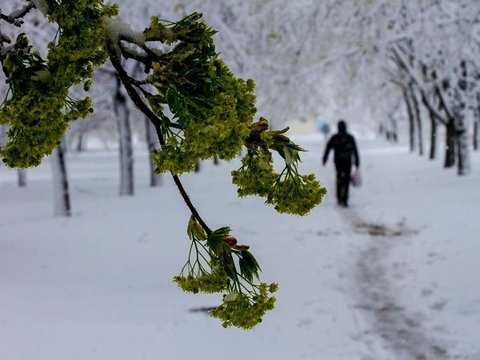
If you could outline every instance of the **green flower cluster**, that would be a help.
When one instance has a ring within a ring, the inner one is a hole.
[[[152,41],[159,41],[168,45],[172,45],[178,42],[182,42],[184,47],[187,44],[196,44],[200,47],[208,47],[213,54],[214,52],[214,48],[212,36],[217,32],[209,27],[204,22],[198,21],[202,18],[202,14],[195,12],[176,22],[169,21],[160,19],[155,16],[151,17],[150,22],[150,26],[144,32],[147,40]]]
[[[4,163],[11,167],[24,167],[37,166],[45,155],[50,154],[54,148],[60,144],[63,135],[71,121],[88,116],[92,110],[90,99],[74,100],[69,97],[69,89],[73,86],[82,84],[87,91],[90,86],[94,67],[103,63],[108,56],[104,48],[104,33],[102,17],[115,15],[117,11],[116,6],[105,6],[101,0],[90,0],[68,1],[46,0],[49,21],[57,23],[58,27],[57,35],[48,46],[49,51],[46,61],[38,53],[33,52],[25,33],[19,34],[13,48],[8,52],[3,62],[3,67],[10,90],[0,108],[0,124],[9,126],[8,135],[9,141],[0,151]]]
[[[184,276],[178,276],[174,277],[174,281],[184,292],[190,292],[195,294],[199,292],[208,293],[216,293],[224,291],[228,288],[229,278],[222,266],[219,264],[215,265],[211,262],[211,272],[202,269],[199,274]]]
[[[250,195],[256,195],[266,197],[272,191],[272,187],[278,177],[273,168],[272,156],[270,152],[261,149],[257,154],[251,151],[241,159],[242,167],[239,169],[231,172],[233,183],[239,186],[237,193],[241,198]]]
[[[204,23],[199,21],[201,15],[195,13],[176,23],[165,23],[154,17],[145,33],[147,39],[158,39],[168,44],[175,44],[173,50],[153,64],[153,72],[147,81],[158,90],[158,95],[149,99],[151,107],[164,122],[163,127],[166,145],[152,153],[158,172],[170,171],[175,174],[192,171],[197,161],[217,156],[222,159],[231,159],[240,151],[249,132],[248,126],[252,121],[255,110],[254,82],[235,78],[226,65],[217,57],[212,37],[216,33]],[[166,104],[173,115],[172,123],[161,111]]]
[[[223,301],[221,305],[209,311],[211,316],[220,319],[223,327],[235,326],[244,329],[251,329],[260,323],[266,312],[273,309],[276,301],[275,297],[268,295],[278,290],[278,286],[275,282],[269,285],[265,283],[260,283],[256,288],[256,292],[252,293],[235,293],[224,295]]]
[[[307,214],[316,206],[321,202],[326,192],[326,188],[322,188],[319,182],[315,179],[315,175],[311,174],[307,175],[301,175],[287,167],[286,175],[280,177],[273,187],[267,198],[266,203],[273,205],[278,212],[283,213],[295,214],[303,216]]]
[[[230,228],[223,227],[214,231],[207,235],[203,229],[192,216],[186,229],[191,242],[188,259],[181,271],[179,276],[174,277],[173,281],[185,292],[198,293],[224,293],[222,304],[211,311],[211,315],[222,320],[224,327],[235,326],[245,329],[249,329],[260,323],[265,312],[274,308],[275,298],[267,294],[278,290],[278,285],[274,283],[269,285],[265,283],[255,284],[254,280],[259,278],[260,267],[254,256],[248,250],[248,245],[238,245],[236,239],[230,235]]]
[[[305,216],[312,209],[321,202],[326,191],[315,178],[315,174],[300,175],[298,171],[299,151],[305,151],[282,134],[288,129],[277,131],[267,131],[269,125],[264,118],[259,121],[250,126],[251,132],[247,140],[248,153],[241,159],[242,165],[238,170],[232,171],[232,183],[238,186],[238,195],[242,197],[256,195],[266,198],[265,204],[273,205],[278,212]],[[275,172],[273,165],[271,150],[275,151],[285,160],[285,167],[280,174]]]

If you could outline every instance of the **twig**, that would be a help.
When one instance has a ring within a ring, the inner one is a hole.
[[[120,47],[123,58],[124,57],[128,59],[129,58],[133,59],[139,62],[144,64],[145,66],[150,67],[151,65],[151,61],[149,58],[147,54],[143,54],[139,52],[129,48],[122,43],[120,41]]]
[[[189,198],[189,197],[182,184],[178,176],[179,175],[174,175],[172,174],[173,179],[188,208],[189,208],[194,218],[195,218],[205,231],[207,235],[211,235],[212,231],[203,220],[200,216],[198,212]]]
[[[29,3],[20,9],[12,12],[10,15],[6,15],[2,13],[1,8],[0,11],[0,19],[19,27],[23,24],[23,20],[21,20],[29,11],[35,7],[33,3]]]

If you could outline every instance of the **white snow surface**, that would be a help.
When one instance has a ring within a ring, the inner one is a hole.
[[[136,150],[136,196],[118,197],[118,164],[116,152],[99,151],[67,155],[73,210],[72,218],[53,218],[50,169],[47,163],[28,171],[26,188],[16,188],[16,172],[0,166],[0,360],[26,360],[259,359],[382,359],[480,359],[480,220],[480,153],[472,153],[473,172],[468,176],[457,177],[454,170],[442,170],[441,159],[432,162],[409,153],[406,148],[378,141],[359,141],[363,182],[362,188],[351,188],[350,209],[337,208],[333,165],[319,166],[324,144],[322,137],[314,135],[295,139],[310,151],[303,155],[302,171],[315,173],[329,191],[323,203],[306,217],[280,215],[257,198],[237,199],[228,172],[239,165],[238,160],[217,166],[205,161],[201,173],[183,176],[184,182],[199,210],[212,228],[229,225],[240,242],[248,244],[260,263],[264,281],[280,283],[276,309],[267,313],[262,324],[249,332],[222,326],[200,309],[220,304],[220,295],[182,294],[171,281],[186,260],[188,245],[186,226],[189,214],[172,182],[165,177],[164,186],[149,189],[146,150]]]
[[[120,43],[121,39],[127,39],[133,42],[138,45],[145,43],[145,36],[142,32],[138,31],[134,31],[128,23],[120,21],[121,20],[104,17],[104,21],[106,28],[110,44],[114,47],[116,54],[117,58],[121,61],[121,52]],[[133,51],[138,52],[134,48]]]

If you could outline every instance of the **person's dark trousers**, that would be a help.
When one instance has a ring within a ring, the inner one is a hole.
[[[350,180],[351,167],[346,168],[344,167],[337,167],[337,172],[336,187],[337,201],[339,205],[347,207],[348,205],[349,188]]]

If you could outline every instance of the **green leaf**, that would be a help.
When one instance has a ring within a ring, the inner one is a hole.
[[[218,256],[221,256],[227,253],[231,252],[230,247],[225,243],[224,239],[229,235],[230,231],[230,227],[223,227],[214,231],[208,235],[207,240],[207,244],[214,254]]]
[[[241,275],[245,277],[248,281],[252,281],[255,276],[258,280],[259,278],[258,272],[261,271],[260,267],[254,256],[253,256],[248,250],[241,251],[241,257],[239,261]]]

